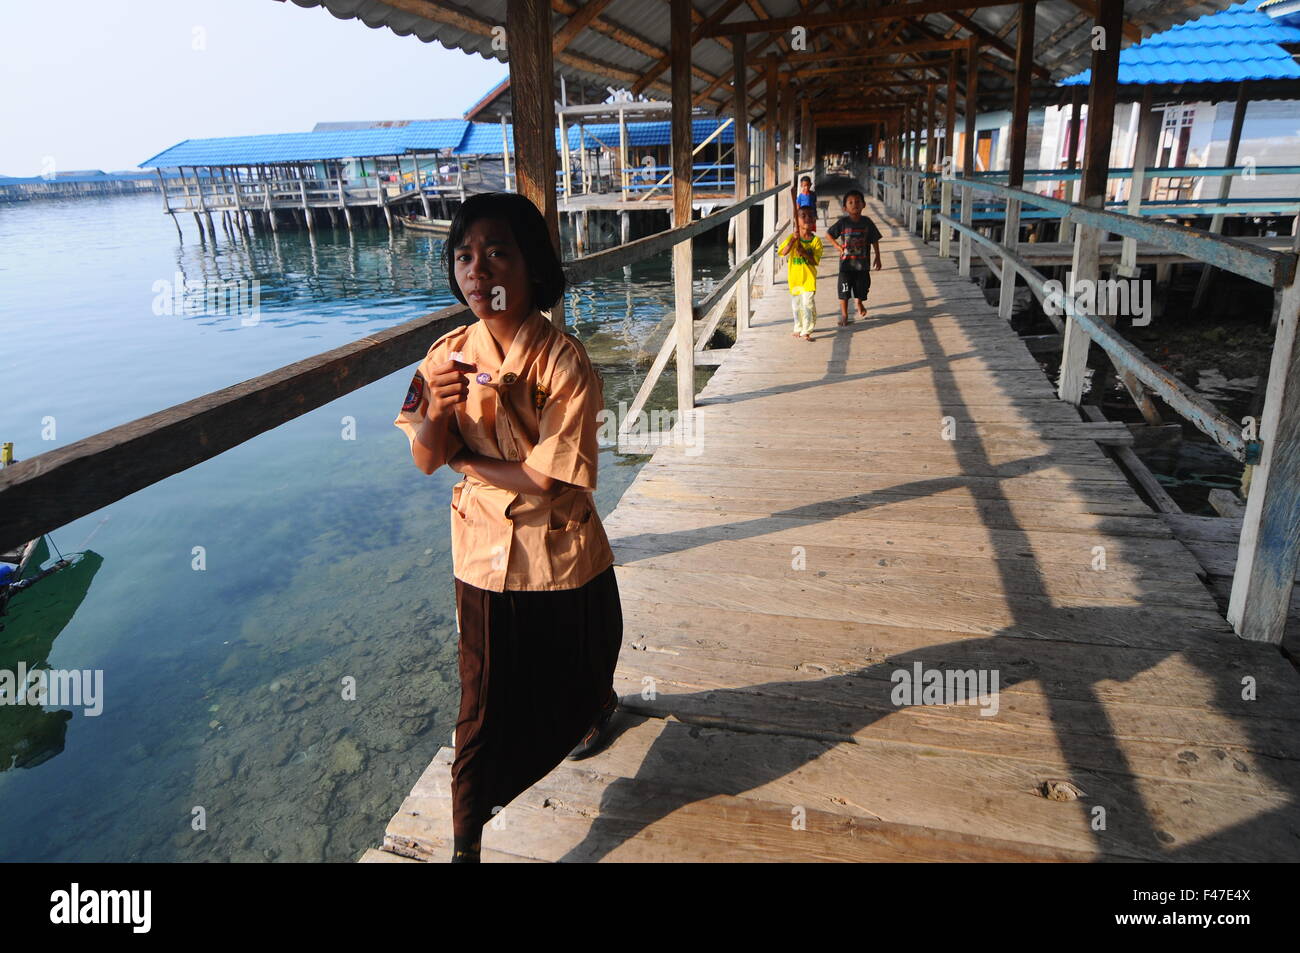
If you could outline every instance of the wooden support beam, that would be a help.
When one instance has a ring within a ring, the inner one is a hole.
[[[763,126],[765,135],[764,148],[763,189],[773,188],[777,181],[776,150],[776,134],[778,115],[778,62],[775,54],[769,54],[765,59],[765,94],[766,102]],[[765,201],[765,210],[763,224],[763,234],[770,233],[776,224],[776,201],[774,197]]]
[[[1142,28],[1137,24],[1125,18],[1122,25],[1122,32],[1124,37],[1135,43],[1140,42],[1144,36]],[[1098,8],[1095,0],[1069,0],[1072,4],[1082,11],[1090,15],[1095,21],[1098,17]]]
[[[546,219],[556,253],[561,253],[555,190],[556,157],[554,141],[555,115],[552,87],[553,69],[549,5],[543,0],[512,0],[507,9],[507,34],[511,38],[509,63],[513,108],[516,190],[534,203]],[[551,321],[559,327],[564,328],[564,310],[562,300],[552,312]]]
[[[784,33],[800,25],[811,31],[818,28],[898,19],[913,20],[934,13],[1010,5],[1015,0],[914,0],[908,3],[896,3],[876,8],[847,8],[823,14],[801,15],[744,22],[722,22],[700,31],[702,36],[709,37],[737,34],[764,33]]]
[[[1026,0],[1020,4],[1018,23],[1012,115],[1008,156],[1009,164],[1008,185],[1020,189],[1024,179],[1024,174],[1033,62],[1036,4],[1031,0]]]
[[[748,133],[748,120],[746,46],[745,38],[737,36],[733,43],[733,105],[735,149],[735,194],[737,200],[743,200],[749,193],[750,155]],[[736,331],[738,341],[749,328],[751,308],[750,273],[740,277],[735,299]],[[749,255],[750,240],[749,212],[745,209],[735,219],[735,256],[738,263]]]
[[[852,61],[890,57],[895,57],[904,54],[958,50],[966,48],[969,41],[965,39],[931,39],[884,47],[877,47],[848,52],[834,51],[801,52],[782,55],[780,59],[783,64],[794,65],[811,62],[820,63],[831,61]]]
[[[967,43],[967,71],[965,97],[965,122],[962,173],[968,176],[975,171],[977,104],[978,82],[978,42],[973,38]]]
[[[690,41],[692,45],[707,36],[715,35],[708,32],[719,23],[740,4],[741,0],[726,0],[691,32]],[[630,87],[634,96],[641,94],[654,80],[670,67],[672,55],[671,50],[648,69]],[[730,34],[737,31],[727,30],[720,35]],[[688,84],[686,96],[688,103],[690,100]]]
[[[673,228],[681,228],[691,222],[692,162],[691,76],[690,69],[692,40],[690,12],[691,0],[671,0],[670,13],[672,107],[671,149],[673,173]],[[686,416],[694,412],[694,321],[692,272],[693,268],[692,245],[688,239],[673,245],[672,266],[674,286],[678,417],[684,427]]]
[[[592,23],[609,5],[612,0],[586,0],[585,4],[571,15],[569,19],[554,36],[552,43],[553,53],[558,53],[564,50],[576,37],[580,32]]]
[[[1080,204],[1099,209],[1104,207],[1106,192],[1114,117],[1124,0],[1099,0],[1099,12],[1097,22],[1099,42],[1092,52],[1090,84],[1088,98],[1087,148],[1085,153]],[[1078,406],[1081,402],[1091,336],[1072,315],[1066,314],[1065,336],[1058,388],[1060,398]],[[1076,228],[1072,273],[1072,287],[1066,291],[1073,298],[1075,285],[1082,281],[1095,282],[1099,276],[1099,249],[1101,230],[1080,223]]]
[[[1018,18],[1013,101],[1008,158],[1009,163],[1008,184],[1015,189],[1023,186],[1031,88],[1035,26],[1035,2],[1025,0],[1020,6]],[[1017,272],[1010,256],[1003,256],[999,295],[999,316],[1008,321],[1012,319]],[[1002,244],[1014,253],[1018,244],[1020,225],[1020,201],[1010,198],[1006,204]]]
[[[975,21],[963,13],[954,11],[944,14],[957,24],[965,28],[989,47],[1002,53],[1018,64],[1018,51],[1010,46],[1005,40],[983,28]],[[1032,62],[1032,52],[1029,65],[1033,75],[1046,80],[1051,80],[1051,72],[1044,67]],[[1016,22],[1014,18],[1008,20],[1008,24]]]

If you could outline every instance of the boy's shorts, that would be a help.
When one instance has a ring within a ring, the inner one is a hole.
[[[837,290],[839,300],[846,300],[853,299],[866,300],[872,282],[869,270],[862,270],[841,270],[838,275]]]

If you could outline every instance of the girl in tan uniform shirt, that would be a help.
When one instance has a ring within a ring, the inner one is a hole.
[[[622,618],[611,549],[593,501],[597,469],[597,414],[603,407],[603,383],[578,340],[555,327],[542,313],[560,301],[566,281],[543,218],[531,201],[513,193],[474,195],[461,206],[444,247],[451,289],[478,319],[435,340],[413,379],[395,424],[409,436],[414,463],[429,475],[445,464],[465,476],[453,489],[450,518],[458,619],[461,696],[452,773],[454,861],[477,861],[483,823],[565,759],[591,755],[607,741],[617,700],[612,677],[622,639]]]

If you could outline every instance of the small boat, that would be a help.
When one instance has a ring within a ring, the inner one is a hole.
[[[417,215],[398,216],[405,227],[414,231],[446,236],[449,232],[451,224],[451,220],[433,219]]]
[[[13,595],[75,562],[73,558],[61,558],[53,565],[45,569],[41,568],[50,555],[45,536],[43,535],[11,551],[0,553],[0,613],[2,613]],[[6,441],[3,445],[3,454],[0,458],[0,466],[9,466],[16,462],[13,458],[13,444]]]

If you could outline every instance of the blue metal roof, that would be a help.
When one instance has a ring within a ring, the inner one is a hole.
[[[464,139],[458,147],[452,151],[456,154],[485,155],[499,155],[502,148],[501,123],[470,123]],[[580,131],[589,149],[599,146],[616,149],[619,145],[619,128],[618,123],[585,124],[568,123],[566,130],[570,150],[578,150]],[[626,124],[629,147],[669,146],[671,139],[671,123],[666,121],[630,122]],[[725,119],[702,118],[692,120],[694,144],[702,143]],[[715,140],[730,144],[734,142],[734,124],[729,124]],[[508,123],[506,127],[512,153],[514,149],[513,127]],[[558,127],[555,131],[555,144],[558,152],[560,144]]]
[[[1300,29],[1257,9],[1264,0],[1247,0],[1223,11],[1183,23],[1121,51],[1118,82],[1122,85],[1193,83],[1224,83],[1257,80],[1300,79],[1300,65],[1280,44],[1300,44]],[[1087,85],[1091,80],[1090,69],[1061,81],[1062,86]]]
[[[424,151],[453,148],[461,142],[470,123],[457,119],[413,122],[401,127],[339,131],[308,132],[186,140],[142,162],[141,167],[218,166],[244,165],[401,155],[413,150]]]
[[[468,128],[460,144],[453,150],[454,154],[483,155],[501,154],[502,148],[502,127],[501,123],[476,122],[468,124]],[[511,124],[506,124],[506,134],[512,155],[514,150],[513,130]]]
[[[186,140],[141,163],[142,168],[250,165],[280,162],[302,162],[401,155],[408,152],[451,149],[453,154],[499,155],[503,146],[500,123],[473,123],[462,120],[431,120],[395,127],[339,130]],[[617,150],[619,143],[618,123],[584,124],[569,123],[566,130],[571,150],[578,150],[580,131],[589,149],[600,145]],[[671,141],[671,125],[669,121],[627,122],[628,147],[667,146]],[[710,136],[725,119],[700,118],[692,120],[693,143],[698,144]],[[734,143],[734,124],[730,124],[713,140]],[[514,149],[513,127],[507,123],[506,129],[512,153]],[[560,149],[559,129],[555,130],[555,146]]]

